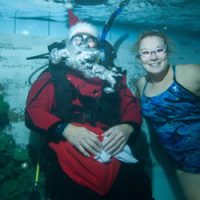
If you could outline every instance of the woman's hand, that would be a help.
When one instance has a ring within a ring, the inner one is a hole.
[[[83,127],[76,126],[71,124],[67,124],[69,125],[64,129],[63,136],[66,140],[67,140],[83,154],[84,156],[89,157],[90,153],[96,155],[101,151],[101,143],[98,138],[98,135]]]
[[[119,124],[121,125],[117,125],[107,130],[103,135],[104,139],[103,144],[103,149],[108,153],[112,155],[115,155],[122,151],[124,147],[127,142],[130,135],[133,131],[133,127],[127,124]]]

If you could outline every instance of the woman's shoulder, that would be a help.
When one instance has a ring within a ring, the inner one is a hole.
[[[188,79],[192,78],[199,77],[200,69],[200,65],[196,64],[179,64],[177,65],[176,66],[177,75],[180,79],[181,77],[184,78],[190,78]]]
[[[200,70],[200,64],[177,64],[176,67],[177,70],[182,71],[187,71],[190,72],[188,71],[195,72]]]
[[[200,65],[192,64],[180,64],[182,65],[177,65],[176,70],[176,80],[182,85],[190,91],[199,96],[200,94],[200,75],[199,77],[200,71]]]

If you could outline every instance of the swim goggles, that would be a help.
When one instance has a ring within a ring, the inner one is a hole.
[[[166,51],[167,50],[167,46],[166,45],[164,46],[160,46],[156,48],[156,49],[152,51],[147,49],[143,49],[139,51],[139,56],[148,58],[149,57],[154,53],[158,56],[159,56],[163,55]]]

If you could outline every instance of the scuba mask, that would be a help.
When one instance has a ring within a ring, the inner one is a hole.
[[[72,45],[76,47],[91,48],[97,48],[98,46],[98,42],[97,38],[96,38],[93,36],[89,34],[81,33],[74,35],[70,41]]]

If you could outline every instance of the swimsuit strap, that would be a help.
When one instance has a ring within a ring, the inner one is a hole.
[[[174,65],[172,66],[173,72],[173,80],[176,81],[176,65]]]
[[[144,95],[144,92],[148,83],[149,79],[147,79],[142,92],[142,95]]]

